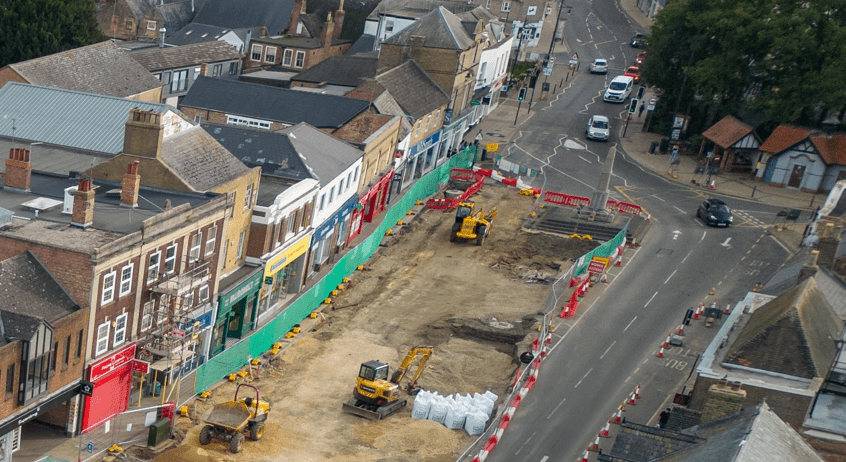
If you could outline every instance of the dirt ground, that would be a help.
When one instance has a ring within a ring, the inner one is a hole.
[[[471,199],[482,209],[499,208],[488,239],[481,248],[473,243],[450,243],[449,235],[455,211],[425,211],[415,218],[387,247],[382,247],[361,272],[356,272],[348,288],[323,311],[325,319],[300,337],[262,369],[260,377],[251,382],[273,406],[262,441],[246,441],[242,454],[231,454],[223,443],[215,441],[202,448],[197,442],[203,416],[214,403],[231,399],[235,385],[227,383],[215,389],[213,398],[192,410],[193,419],[177,416],[176,438],[182,442],[154,459],[160,462],[276,461],[283,462],[361,462],[368,461],[453,462],[475,439],[462,430],[450,430],[435,422],[410,419],[412,399],[406,408],[382,421],[371,421],[341,412],[342,403],[350,399],[360,363],[377,358],[396,366],[412,345],[434,345],[434,352],[419,382],[421,388],[445,394],[492,391],[500,396],[500,405],[517,367],[519,353],[525,350],[527,335],[537,331],[537,315],[547,297],[550,282],[575,259],[597,244],[522,231],[521,226],[531,207],[533,200],[499,184],[488,184]]]

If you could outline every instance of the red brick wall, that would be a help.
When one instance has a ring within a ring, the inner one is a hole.
[[[89,264],[89,255],[77,253],[62,249],[50,247],[0,236],[0,261],[29,250],[45,265],[62,286],[80,306],[88,307],[91,286],[92,269]]]
[[[0,88],[2,88],[6,83],[11,81],[14,82],[27,83],[27,81],[16,72],[12,69],[7,66],[0,69]]]
[[[251,257],[258,258],[265,254],[269,248],[268,240],[269,241],[268,225],[256,223],[251,223],[251,227],[247,249],[247,256]]]

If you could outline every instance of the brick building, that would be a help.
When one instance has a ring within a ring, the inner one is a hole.
[[[159,38],[161,28],[172,33],[190,23],[196,13],[203,6],[204,0],[168,0],[167,2],[143,0],[94,0],[95,14],[99,29],[106,37],[123,40],[131,40],[144,39],[153,41]]]

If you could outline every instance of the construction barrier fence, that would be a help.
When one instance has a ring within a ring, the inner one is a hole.
[[[255,358],[270,349],[272,345],[315,310],[342,281],[344,277],[350,276],[358,266],[367,262],[378,248],[387,231],[406,215],[418,200],[424,200],[439,192],[439,184],[447,183],[452,168],[470,168],[475,155],[475,147],[469,147],[449,158],[446,162],[418,180],[385,212],[381,223],[375,231],[362,242],[342,256],[324,276],[308,290],[302,294],[282,313],[256,332],[211,358],[197,370],[194,393],[199,393],[207,389],[230,373],[246,366],[250,358]]]
[[[176,404],[170,402],[162,405],[126,410],[105,423],[87,433],[79,435],[79,462],[83,462],[92,459],[97,458],[111,447],[115,445],[125,448],[131,445],[145,445],[149,435],[151,425],[162,418],[169,417],[172,423]]]

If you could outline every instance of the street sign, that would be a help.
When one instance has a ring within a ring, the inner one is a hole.
[[[498,143],[488,143],[486,146],[486,150],[489,152],[497,152],[498,150]]]
[[[150,363],[142,360],[133,359],[132,364],[132,370],[140,372],[144,374],[148,373],[149,369]]]
[[[92,382],[85,381],[81,381],[80,392],[83,395],[90,397],[93,395],[94,385]]]
[[[588,268],[588,272],[594,274],[601,274],[605,269],[605,264],[602,262],[594,260],[590,260]]]

